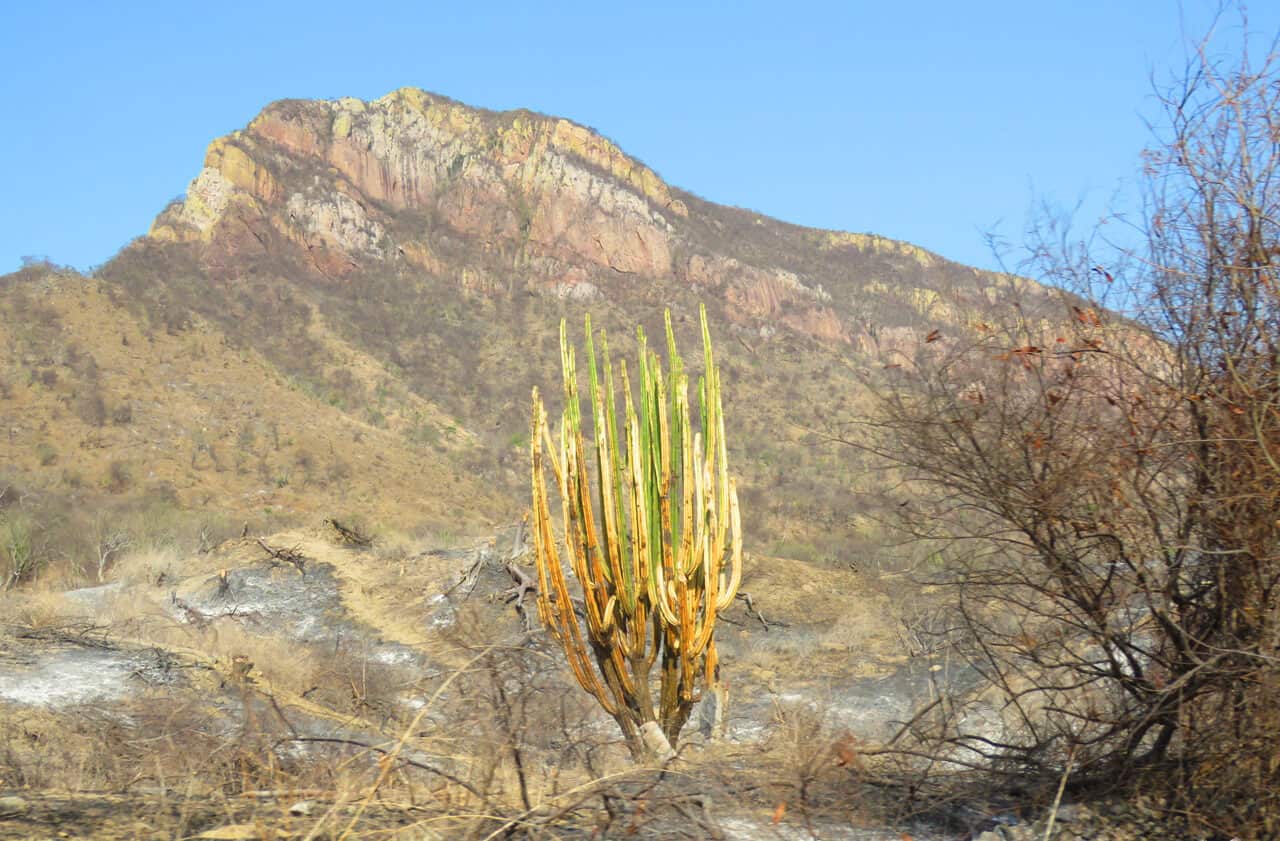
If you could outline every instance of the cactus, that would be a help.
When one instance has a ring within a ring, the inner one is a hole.
[[[574,349],[561,322],[564,406],[558,444],[553,438],[537,388],[532,391],[532,520],[538,576],[538,611],[543,623],[562,645],[575,678],[617,722],[636,758],[660,756],[674,745],[702,691],[713,687],[719,675],[714,633],[717,615],[732,604],[741,579],[741,532],[735,480],[729,476],[718,368],[714,361],[704,306],[700,312],[706,371],[698,383],[699,418],[697,426],[688,399],[689,382],[675,344],[669,312],[665,313],[669,366],[666,375],[639,328],[638,402],[624,360],[618,370],[623,408],[621,419],[607,339],[602,330],[599,365],[587,316],[586,347],[593,443],[586,444]],[[548,462],[562,509],[564,542],[556,541],[545,478]],[[581,618],[565,576],[560,547],[581,587]],[[594,452],[595,478],[588,474],[588,448]],[[655,730],[665,737],[667,749],[654,745]],[[650,680],[656,664],[657,684]]]

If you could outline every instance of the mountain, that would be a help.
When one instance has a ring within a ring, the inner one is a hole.
[[[967,287],[975,293],[995,280],[909,245],[877,237],[798,228],[748,212],[714,205],[668,186],[652,171],[585,126],[526,112],[486,113],[415,89],[401,89],[377,101],[284,101],[269,106],[246,129],[215,141],[185,197],[159,215],[144,243],[189,245],[208,279],[228,283],[288,266],[292,274],[305,273],[330,285],[349,285],[372,273],[451,279],[459,292],[495,297],[532,292],[581,302],[639,295],[656,281],[672,282],[720,300],[729,323],[754,328],[784,326],[807,336],[864,346],[880,317],[906,303],[925,319],[938,314],[937,293]]]
[[[7,461],[19,484],[53,494],[168,494],[186,509],[301,515],[342,511],[390,526],[466,530],[517,517],[527,504],[527,433],[530,387],[558,394],[558,325],[563,316],[580,342],[583,315],[610,331],[616,354],[632,355],[634,325],[660,336],[663,308],[671,308],[681,346],[696,347],[696,307],[706,303],[723,372],[732,462],[741,479],[749,540],[761,551],[835,563],[881,549],[873,517],[885,478],[870,477],[852,450],[827,443],[818,432],[834,420],[854,417],[867,404],[861,377],[886,353],[912,350],[930,331],[959,335],[1010,292],[1045,302],[1049,293],[1033,284],[965,267],[909,244],[870,235],[809,229],[707,201],[674,187],[590,128],[526,111],[487,112],[408,87],[371,102],[286,100],[270,105],[244,129],[213,141],[184,197],[162,210],[149,230],[88,279],[36,266],[0,279],[0,336],[13,351],[1,373],[0,412],[8,424]]]

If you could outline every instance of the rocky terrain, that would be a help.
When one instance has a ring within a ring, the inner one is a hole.
[[[523,508],[529,390],[556,381],[559,320],[567,318],[576,336],[586,312],[628,353],[636,324],[658,335],[663,308],[671,307],[681,341],[696,341],[696,304],[706,302],[725,370],[733,449],[759,549],[816,561],[882,545],[874,526],[857,516],[879,505],[855,455],[824,443],[823,434],[859,413],[867,379],[894,353],[910,354],[934,330],[946,342],[959,340],[995,301],[1019,297],[1030,312],[1054,305],[1055,295],[1025,281],[972,270],[908,244],[868,235],[806,229],[706,201],[673,187],[597,133],[568,121],[526,112],[488,113],[411,88],[371,101],[282,101],[269,106],[243,130],[214,141],[184,198],[160,213],[150,231],[96,273],[122,304],[153,329],[183,335],[194,329],[216,331],[237,349],[252,350],[297,388],[357,420],[397,434],[404,448],[442,452],[462,480],[479,478],[508,501],[503,517]],[[231,420],[220,431],[223,452],[242,430]]]
[[[613,723],[576,691],[548,643],[512,591],[530,558],[519,526],[462,549],[355,546],[325,524],[262,537],[232,538],[193,557],[130,564],[115,571],[110,583],[9,604],[0,665],[0,705],[6,724],[0,745],[24,805],[0,820],[0,837],[29,837],[57,827],[95,838],[138,832],[140,806],[173,792],[163,818],[135,837],[170,837],[233,825],[270,826],[281,838],[347,821],[350,794],[379,769],[378,758],[393,750],[404,778],[386,784],[388,797],[409,799],[396,809],[383,802],[359,827],[366,833],[388,826],[415,826],[432,838],[431,821],[462,823],[438,799],[478,797],[497,813],[511,805],[517,783],[535,803],[557,804],[586,749],[588,767],[627,767]],[[730,798],[698,818],[728,837],[760,837],[773,804],[739,764],[765,762],[780,776],[796,750],[825,788],[838,787],[851,772],[831,764],[831,746],[841,739],[879,740],[935,679],[927,663],[909,663],[881,627],[841,610],[849,594],[862,592],[868,606],[885,602],[849,573],[831,575],[827,590],[797,601],[774,583],[788,560],[756,558],[745,576],[755,595],[724,618],[722,646],[734,663],[730,702],[721,728],[693,725],[681,762],[714,775]],[[835,827],[845,809],[822,794],[807,805],[804,820]],[[238,775],[268,794],[209,807]],[[67,799],[58,784],[70,780],[80,789],[133,795],[135,799]],[[515,780],[503,752],[517,746],[528,764]],[[787,679],[787,663],[803,656],[810,664],[804,681]],[[834,836],[868,839],[894,836],[866,825]],[[596,817],[576,805],[562,815],[567,827]],[[517,683],[492,685],[512,670],[524,673]],[[775,796],[791,784],[782,776],[769,784]],[[662,819],[644,830],[661,836]],[[290,807],[311,799],[305,815]],[[786,838],[794,827],[767,830]]]
[[[524,530],[519,524],[463,547],[364,545],[328,522],[269,535],[228,539],[191,557],[133,559],[115,570],[108,584],[6,601],[0,633],[0,750],[10,793],[0,797],[0,838],[330,838],[351,830],[359,837],[443,838],[500,833],[509,822],[548,823],[560,837],[607,837],[620,827],[636,837],[796,838],[1018,841],[1043,838],[1048,819],[1041,809],[968,794],[951,801],[929,786],[907,794],[876,755],[910,717],[942,693],[961,698],[973,684],[964,667],[941,652],[914,652],[902,627],[883,620],[908,610],[851,571],[825,573],[797,593],[785,581],[812,571],[784,558],[748,557],[742,599],[723,618],[719,636],[731,691],[719,725],[700,707],[675,760],[660,772],[632,766],[613,722],[571,682],[556,648],[536,627],[519,585],[532,572]],[[1157,813],[1119,804],[1066,804],[1052,813],[1059,839],[1162,837]],[[639,791],[653,802],[651,814],[627,800]]]
[[[939,594],[922,584],[928,551],[888,540],[882,516],[899,505],[894,477],[832,439],[870,405],[868,389],[923,346],[964,342],[995,302],[1019,301],[1029,320],[1057,312],[1058,292],[958,265],[911,245],[875,236],[801,228],[681,192],[590,128],[526,111],[487,113],[420,90],[402,89],[375,101],[278,101],[241,130],[214,141],[185,195],[160,213],[149,231],[88,277],[41,263],[0,279],[0,723],[0,837],[391,837],[506,837],[520,828],[557,837],[956,838],[1037,826],[1013,804],[915,786],[875,758],[921,707],[972,688],[972,675],[945,651],[922,644]],[[706,304],[723,379],[730,462],[739,479],[749,558],[743,592],[717,635],[731,693],[722,725],[695,726],[674,767],[631,768],[609,721],[572,683],[526,606],[529,562],[519,520],[527,508],[529,390],[558,391],[560,319],[577,341],[585,314],[608,331],[617,356],[632,356],[636,325],[657,336],[668,307],[681,345],[695,347],[697,304]]]
[[[874,753],[934,693],[963,691],[964,670],[937,654],[909,658],[901,640],[873,617],[846,610],[851,599],[869,612],[895,609],[851,572],[835,573],[798,599],[777,581],[802,570],[786,559],[751,557],[743,584],[750,594],[725,616],[720,637],[732,687],[722,727],[693,723],[667,786],[630,766],[613,723],[578,691],[558,663],[558,652],[531,624],[516,586],[530,558],[519,525],[465,548],[356,546],[327,523],[267,536],[230,539],[194,556],[119,568],[111,583],[54,594],[9,609],[0,658],[1,745],[13,793],[0,802],[0,837],[197,838],[337,837],[345,826],[365,837],[443,838],[478,829],[468,810],[479,806],[493,813],[481,837],[509,820],[553,821],[572,838],[624,820],[642,837],[899,839],[948,839],[966,833],[986,839],[1041,838],[1042,827],[1007,801],[939,808],[928,796],[892,801],[877,788]],[[601,800],[573,797],[584,776],[608,768],[621,777],[617,797],[633,786],[652,789],[654,814],[600,811]],[[1061,827],[1114,830],[1125,839],[1122,820],[1073,805],[1061,811]],[[383,793],[371,804],[368,786]]]

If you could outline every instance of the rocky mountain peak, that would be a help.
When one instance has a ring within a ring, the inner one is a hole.
[[[570,121],[524,111],[490,112],[413,88],[402,88],[376,100],[284,100],[269,105],[244,129],[214,140],[184,198],[161,213],[148,233],[150,242],[192,244],[213,274],[261,253],[289,258],[319,276],[335,280],[366,270],[398,269],[451,277],[466,291],[483,294],[516,288],[580,300],[610,297],[620,284],[658,280],[679,282],[720,299],[729,318],[754,330],[786,327],[827,341],[850,342],[860,327],[831,305],[831,272],[848,254],[886,257],[923,272],[936,258],[912,247],[860,235],[815,232],[705,202],[668,186],[655,172],[594,131]],[[823,267],[804,265],[814,251],[837,256]]]
[[[155,240],[208,242],[226,234],[240,221],[263,222],[312,254],[316,269],[340,274],[370,260],[403,258],[431,272],[440,270],[428,231],[411,229],[415,214],[461,235],[516,247],[527,254],[562,262],[561,280],[573,283],[572,267],[602,267],[621,272],[663,277],[672,271],[671,219],[689,215],[686,207],[657,175],[595,132],[567,121],[524,112],[487,113],[417,89],[403,88],[369,103],[349,98],[331,101],[286,100],[270,105],[244,129],[213,141],[185,199],[160,215],[149,234]],[[397,216],[407,216],[409,231],[395,224]]]
[[[638,325],[658,336],[668,307],[680,341],[699,341],[690,314],[705,304],[734,401],[736,456],[751,538],[812,559],[845,552],[871,528],[847,513],[860,468],[845,454],[819,450],[807,431],[852,412],[864,393],[860,375],[929,341],[935,351],[989,318],[992,305],[1015,293],[1033,314],[1037,287],[955,264],[915,246],[882,237],[801,227],[710,202],[673,187],[601,135],[573,122],[523,111],[489,112],[410,88],[373,100],[279,101],[242,128],[212,142],[183,199],[162,210],[149,233],[95,272],[95,291],[67,278],[54,298],[44,292],[48,272],[28,271],[0,297],[0,337],[18,349],[9,368],[0,365],[0,403],[12,391],[15,418],[47,418],[49,423],[14,422],[10,443],[20,469],[78,494],[84,477],[108,495],[162,492],[186,505],[329,512],[340,502],[402,521],[417,515],[462,522],[470,510],[518,515],[527,501],[528,398],[533,387],[558,382],[560,319],[607,329],[621,355]]]

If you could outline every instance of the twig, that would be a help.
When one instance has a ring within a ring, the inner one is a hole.
[[[1074,746],[1068,753],[1067,761],[1057,791],[1054,802],[1050,811],[1043,839],[1043,841],[1049,841],[1056,819],[1062,796],[1069,777],[1071,773],[1074,756]]]
[[[39,640],[53,642],[66,642],[93,648],[112,649],[118,648],[107,637],[108,630],[106,626],[101,626],[88,623],[74,623],[52,627],[39,628],[11,626],[11,633],[19,639]]]
[[[305,569],[306,557],[299,551],[299,547],[285,548],[272,547],[259,537],[256,542],[268,555],[272,561],[271,567],[275,567],[281,563],[287,563],[295,567],[301,575],[305,575]]]
[[[736,594],[736,598],[744,600],[748,614],[756,617],[761,623],[767,633],[770,629],[770,624],[756,606],[753,598],[750,593],[744,591],[740,591]],[[787,627],[786,623],[775,620],[774,624],[783,627]]]
[[[482,841],[490,841],[506,835],[518,827],[543,827],[553,824],[563,816],[575,810],[594,796],[603,796],[608,790],[607,786],[636,774],[643,773],[645,769],[632,768],[602,776],[565,791],[556,797],[564,802],[557,807],[552,799],[509,819],[505,823],[485,837]],[[634,801],[644,801],[654,789],[665,780],[668,775],[673,758],[661,766],[651,782],[629,795],[628,799]]]
[[[486,559],[482,556],[477,558],[461,577],[441,594],[446,597],[459,588],[464,586],[463,598],[464,600],[469,597],[474,590],[478,579],[480,569]]]
[[[437,687],[427,702],[418,711],[410,723],[404,730],[392,750],[383,752],[383,757],[379,762],[380,770],[378,776],[361,802],[354,812],[349,823],[338,837],[338,841],[346,841],[382,785],[389,775],[395,759],[399,759],[401,752],[421,721],[433,707],[440,697],[457,678],[476,663],[488,656],[494,647],[490,645],[454,672]],[[313,830],[311,836],[319,827],[318,823]],[[483,797],[471,789],[479,797]]]
[[[298,734],[297,730],[285,715],[273,693],[269,692],[265,694],[273,710],[279,719],[288,729],[292,737],[297,738]]]
[[[355,546],[363,548],[367,548],[372,544],[372,540],[367,536],[354,529],[342,524],[335,519],[330,518],[322,521],[331,527],[338,535],[342,542]]]
[[[285,742],[336,744],[362,748],[390,758],[403,765],[434,773],[465,789],[478,798],[483,799],[483,795],[473,786],[464,780],[440,768],[402,756],[397,752],[356,740],[337,737],[313,737],[291,736],[279,740],[275,743],[277,746]]]
[[[183,599],[177,596],[176,591],[170,593],[170,600],[172,605],[182,612],[185,618],[187,623],[201,628],[205,626],[209,623],[211,617],[202,611],[192,606]]]
[[[503,592],[502,595],[505,601],[510,602],[514,601],[516,609],[520,613],[526,631],[532,631],[535,625],[532,615],[526,608],[524,601],[527,594],[537,592],[537,584],[522,570],[517,566],[514,560],[509,560],[503,566],[515,582],[515,586]]]
[[[943,698],[940,694],[929,703],[914,714],[909,720],[902,724],[896,732],[885,744],[886,748],[891,746],[934,708],[943,703]]]

